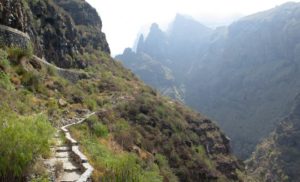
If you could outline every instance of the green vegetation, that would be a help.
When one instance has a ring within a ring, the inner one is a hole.
[[[197,147],[196,150],[196,151],[199,155],[203,163],[210,169],[216,168],[215,167],[215,165],[206,153],[206,151],[204,147],[204,146],[201,145]]]
[[[92,131],[97,137],[106,137],[108,134],[108,130],[105,124],[104,126],[102,123],[95,123],[92,128],[93,128]]]
[[[18,116],[14,113],[10,111],[6,108],[2,106],[0,112],[0,154],[1,152],[0,161],[0,177],[1,181],[4,181],[16,179],[22,179],[27,175],[26,171],[34,162],[40,155],[45,157],[49,155],[49,139],[54,131],[44,115],[28,116]]]
[[[98,123],[94,123],[90,130],[88,124],[83,124],[80,126],[73,127],[71,130],[74,135],[81,141],[81,145],[88,154],[94,167],[97,169],[93,177],[95,181],[118,181],[147,182],[149,181],[158,182],[162,181],[162,176],[160,176],[158,167],[154,162],[147,163],[139,158],[134,154],[126,152],[115,150],[110,146],[110,142],[108,138],[103,138],[103,132],[107,137],[107,129],[105,125]],[[102,139],[102,143],[98,141]]]
[[[11,47],[7,48],[8,55],[12,58],[10,59],[19,60],[23,57],[31,58],[33,55],[33,48],[31,44],[30,43],[26,49],[24,49],[17,47]]]
[[[8,75],[1,71],[0,72],[0,87],[8,90],[12,88],[10,80],[8,76]]]

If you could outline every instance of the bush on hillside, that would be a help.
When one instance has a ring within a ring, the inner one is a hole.
[[[2,108],[0,112],[0,168],[0,181],[19,181],[23,180],[26,175],[27,170],[34,162],[39,156],[45,156],[49,155],[49,139],[53,132],[53,130],[47,119],[43,116],[19,117],[15,114],[9,111]]]

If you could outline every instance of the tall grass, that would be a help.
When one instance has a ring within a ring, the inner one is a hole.
[[[45,116],[32,116],[24,117],[18,116],[14,113],[7,109],[1,108],[0,113],[0,181],[19,181],[23,179],[27,175],[26,172],[27,170],[34,162],[39,156],[45,156],[49,155],[49,139],[54,130],[53,129],[47,120]]]

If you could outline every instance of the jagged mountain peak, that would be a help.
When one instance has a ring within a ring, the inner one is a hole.
[[[175,18],[171,24],[168,32],[173,32],[184,29],[191,29],[196,32],[197,31],[211,31],[211,29],[202,24],[193,18],[189,16],[180,14],[177,14]]]
[[[144,44],[145,38],[144,40],[144,36],[142,33],[139,37],[136,49],[136,53],[137,51],[138,53],[143,51]]]

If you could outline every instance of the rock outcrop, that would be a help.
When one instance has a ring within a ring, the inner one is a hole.
[[[31,41],[29,36],[23,32],[18,30],[4,25],[0,25],[0,46],[5,47],[5,46],[12,47],[16,47],[20,48],[24,50],[30,49],[31,45]]]
[[[23,3],[22,5],[22,1],[18,0],[0,0],[0,24],[6,25],[10,27],[18,29],[24,32],[26,29],[28,21],[27,16],[25,13]]]
[[[0,23],[23,31],[29,34],[32,40],[35,51],[39,57],[43,57],[60,67],[67,68],[82,68],[86,67],[88,63],[83,61],[79,56],[87,52],[91,52],[93,49],[110,53],[109,47],[105,37],[105,34],[101,32],[102,26],[101,18],[97,14],[96,10],[84,1],[75,1],[69,0],[65,1],[59,0],[40,1],[2,0],[0,5],[1,11]]]

